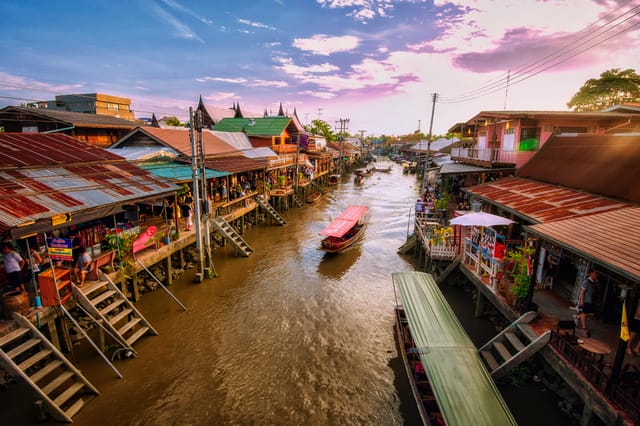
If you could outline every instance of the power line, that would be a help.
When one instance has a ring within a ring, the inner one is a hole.
[[[591,24],[577,34],[584,34],[572,41],[567,43],[560,48],[551,53],[512,73],[507,73],[506,77],[484,85],[465,94],[452,97],[444,97],[440,100],[444,103],[458,103],[468,101],[505,88],[505,82],[511,85],[516,84],[536,75],[548,69],[563,63],[583,52],[592,49],[616,36],[632,29],[639,24],[633,24],[617,32],[613,35],[601,40],[596,40],[609,32],[618,28],[627,22],[640,14],[640,12],[636,12],[622,21],[618,22],[611,26],[610,25],[625,16],[640,8],[640,4],[617,16],[598,28],[596,31],[588,32],[597,22]],[[594,42],[576,53],[568,49],[583,46],[592,42]],[[607,18],[629,3],[629,1],[608,15],[600,19],[598,22]],[[544,66],[552,62],[550,66]]]

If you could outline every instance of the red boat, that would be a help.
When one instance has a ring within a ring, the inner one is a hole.
[[[321,249],[327,252],[334,253],[340,252],[349,247],[362,238],[364,234],[365,226],[363,219],[369,208],[365,206],[351,205],[342,214],[324,229],[319,233],[325,237],[321,243]]]
[[[313,203],[319,200],[321,196],[321,193],[319,192],[314,192],[307,197],[306,200],[307,203]]]

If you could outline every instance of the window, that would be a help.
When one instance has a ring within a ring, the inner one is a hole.
[[[539,146],[540,134],[540,128],[522,128],[520,134],[519,151],[533,151],[537,150]]]

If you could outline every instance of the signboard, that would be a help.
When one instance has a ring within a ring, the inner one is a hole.
[[[73,261],[73,256],[72,251],[73,247],[73,243],[72,239],[62,238],[47,238],[47,243],[49,247],[48,251],[49,255],[52,260]]]
[[[70,213],[66,213],[64,214],[60,214],[52,216],[51,221],[52,219],[52,225],[55,226],[66,223],[71,222],[72,218]]]

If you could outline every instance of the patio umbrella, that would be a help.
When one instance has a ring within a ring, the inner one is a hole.
[[[507,218],[483,212],[473,212],[457,217],[450,220],[450,225],[475,226],[482,226],[486,227],[502,225],[508,225],[515,222]]]

